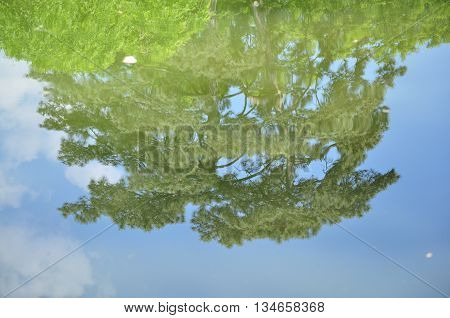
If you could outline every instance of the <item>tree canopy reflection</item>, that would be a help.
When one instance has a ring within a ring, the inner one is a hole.
[[[194,205],[192,227],[204,241],[215,240],[228,247],[252,239],[269,238],[280,242],[292,238],[307,238],[317,234],[322,225],[339,223],[343,219],[363,216],[369,209],[369,201],[399,178],[394,170],[383,172],[360,168],[368,151],[377,145],[388,128],[388,108],[383,101],[387,90],[406,69],[398,64],[398,56],[405,56],[421,45],[433,46],[448,40],[448,30],[439,23],[448,19],[448,6],[441,6],[445,1],[404,1],[400,2],[320,1],[265,1],[256,6],[250,1],[230,1],[213,1],[207,6],[200,5],[200,1],[186,1],[183,7],[199,6],[206,8],[208,19],[175,15],[183,26],[194,24],[199,28],[186,28],[196,32],[163,32],[159,43],[178,43],[157,59],[141,53],[137,64],[131,67],[120,63],[117,57],[114,64],[91,62],[58,66],[40,59],[41,52],[28,52],[29,48],[6,48],[6,52],[31,59],[34,66],[30,75],[47,82],[46,97],[38,111],[46,117],[42,127],[66,132],[66,137],[61,144],[59,159],[67,165],[83,165],[93,160],[126,168],[127,176],[114,185],[105,180],[90,182],[88,195],[61,207],[61,212],[83,223],[94,222],[102,216],[107,216],[120,226],[150,230],[185,221],[185,209],[188,204]],[[108,55],[122,53],[111,35],[105,36],[110,46]],[[366,75],[369,63],[376,66],[372,79]],[[152,43],[143,43],[142,48],[146,48],[152,52]],[[99,57],[106,48],[93,48]],[[143,25],[143,33],[151,28]],[[51,44],[45,40],[41,47]]]

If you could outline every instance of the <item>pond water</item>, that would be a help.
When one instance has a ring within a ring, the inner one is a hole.
[[[85,2],[41,1],[37,4],[25,1],[0,2],[0,274],[0,295],[12,297],[439,297],[450,295],[450,186],[450,125],[450,6],[447,1],[333,1],[200,1]]]

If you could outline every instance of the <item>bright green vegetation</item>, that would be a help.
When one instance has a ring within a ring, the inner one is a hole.
[[[207,22],[209,15],[208,3],[203,0],[158,0],[131,1],[115,0],[107,1],[85,0],[76,1],[68,0],[19,0],[15,1],[1,1],[0,20],[0,43],[7,55],[30,61],[35,70],[47,70],[69,72],[92,71],[101,71],[112,65],[117,59],[121,59],[125,55],[133,55],[139,58],[143,56],[150,61],[159,61],[171,55]]]
[[[66,132],[66,138],[62,142],[59,157],[66,165],[83,165],[93,160],[126,168],[127,176],[115,185],[104,180],[91,182],[89,195],[62,207],[61,212],[82,222],[93,222],[105,214],[120,226],[150,230],[183,221],[186,204],[195,204],[192,226],[205,241],[214,240],[228,246],[259,238],[268,238],[278,241],[294,238],[306,238],[317,234],[323,224],[335,224],[345,218],[360,217],[370,209],[369,200],[400,178],[394,170],[383,172],[360,168],[368,151],[377,145],[388,128],[388,107],[383,103],[386,92],[405,71],[398,60],[422,45],[432,46],[449,41],[449,6],[443,1],[265,1],[256,8],[251,1],[214,1],[208,6],[198,1],[144,2],[142,8],[119,0],[93,8],[109,14],[97,13],[99,21],[93,20],[93,15],[77,15],[80,5],[62,4],[57,14],[44,10],[49,3],[63,1],[38,1],[33,18],[65,41],[75,37],[72,43],[97,62],[91,64],[61,44],[53,48],[55,38],[23,32],[22,25],[4,11],[0,19],[10,19],[9,28],[17,28],[19,36],[39,43],[17,42],[5,36],[1,42],[7,54],[32,62],[31,76],[49,83],[39,111],[45,117],[44,128]],[[130,16],[115,29],[108,27],[110,19],[122,21],[116,13],[126,3]],[[131,66],[122,65],[119,58],[128,53],[138,56],[138,64]],[[377,67],[370,81],[365,74],[370,62]],[[69,17],[74,29],[68,28],[56,16]],[[53,50],[57,57],[51,58],[43,53]],[[99,32],[92,31],[99,23]]]

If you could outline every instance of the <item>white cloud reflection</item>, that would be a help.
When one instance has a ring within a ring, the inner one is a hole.
[[[61,236],[51,235],[42,236],[19,227],[0,227],[0,292],[2,296],[18,286],[27,279],[40,271],[62,256],[73,250],[78,245],[75,241]],[[89,259],[83,250],[79,250],[13,293],[10,297],[79,297],[84,295],[88,287],[93,284],[92,266]]]
[[[22,163],[31,161],[35,159],[41,154],[50,159],[56,159],[59,144],[62,134],[48,131],[39,127],[43,117],[36,110],[42,97],[43,84],[26,76],[28,72],[28,65],[24,62],[17,62],[4,58],[0,58],[0,131],[1,133],[0,144],[2,152],[2,165],[13,166],[17,166]]]
[[[0,210],[6,207],[13,208],[20,207],[22,199],[33,192],[25,185],[15,182],[13,177],[17,168],[22,164],[33,160],[42,155],[49,159],[56,160],[59,145],[62,134],[48,131],[39,127],[43,117],[36,110],[42,97],[43,84],[26,76],[29,70],[28,63],[15,61],[6,58],[0,54],[0,172]]]
[[[76,166],[66,168],[65,177],[73,184],[81,188],[86,190],[91,180],[95,180],[97,181],[104,177],[111,183],[117,183],[124,175],[123,171],[116,167],[104,165],[96,161],[93,161],[82,167]]]
[[[25,194],[30,193],[27,187],[23,185],[15,183],[10,180],[3,174],[0,169],[0,210],[5,207],[18,208],[22,199]]]

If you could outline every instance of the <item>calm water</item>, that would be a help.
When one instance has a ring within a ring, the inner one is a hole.
[[[450,125],[450,5],[445,1],[352,2],[284,1],[279,3],[239,1],[145,1],[134,4],[122,1],[87,1],[88,5],[52,0],[32,4],[27,0],[0,3],[0,294],[17,297],[440,297],[450,294],[450,184]],[[21,287],[15,288],[59,259],[55,265]]]

